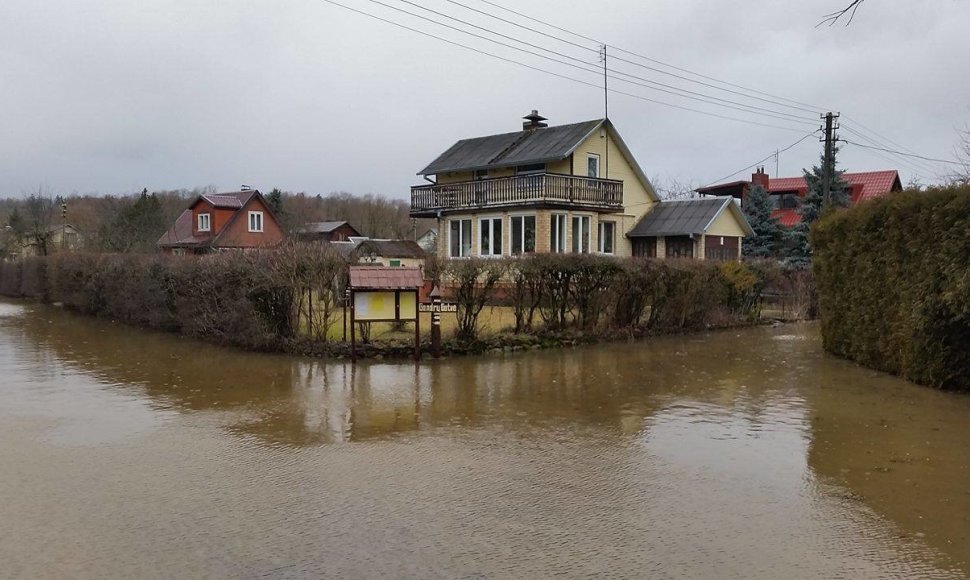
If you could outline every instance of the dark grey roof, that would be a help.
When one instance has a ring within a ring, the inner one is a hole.
[[[726,208],[735,213],[745,230],[751,230],[732,197],[717,197],[712,198],[670,201],[662,201],[636,225],[626,236],[631,237],[647,237],[698,234],[704,234],[718,215]]]
[[[315,222],[307,223],[302,227],[294,229],[296,233],[329,233],[349,222],[343,221],[327,221],[323,222]]]
[[[461,140],[456,143],[418,173],[418,175],[430,175],[458,171],[470,171],[484,169],[543,163],[564,159],[571,153],[596,129],[602,124],[602,119],[578,123]]]
[[[363,256],[372,253],[377,256],[385,258],[425,258],[428,254],[414,240],[366,240],[359,243],[355,249],[357,256]]]

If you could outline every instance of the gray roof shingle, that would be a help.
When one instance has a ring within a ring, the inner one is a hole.
[[[543,163],[564,159],[596,129],[602,124],[604,120],[592,120],[584,122],[461,140],[456,143],[418,173],[418,175],[430,175],[458,171],[467,171]]]
[[[713,221],[728,204],[735,205],[731,197],[712,198],[670,201],[664,201],[660,203],[649,213],[640,220],[637,224],[626,236],[633,238],[638,237],[672,236],[677,235],[704,234]],[[738,208],[730,208],[740,220],[746,230],[751,229]]]

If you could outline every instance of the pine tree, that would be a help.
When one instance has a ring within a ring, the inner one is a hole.
[[[803,268],[811,264],[811,249],[809,241],[809,235],[812,225],[823,215],[823,173],[824,157],[819,164],[810,171],[803,169],[805,179],[808,185],[808,192],[802,200],[798,210],[800,220],[789,232],[788,255],[785,261],[788,266]],[[851,201],[848,185],[842,178],[843,172],[837,169],[837,159],[838,147],[833,147],[832,163],[829,174],[831,205],[830,211],[848,207]]]
[[[784,234],[776,218],[771,216],[774,206],[770,196],[762,186],[756,184],[751,187],[744,202],[743,212],[755,234],[744,239],[742,246],[743,256],[763,258],[777,256],[779,249],[779,245],[783,238]]]
[[[101,238],[106,249],[117,252],[149,252],[155,250],[155,242],[166,229],[164,214],[160,201],[155,193],[149,194],[146,187],[133,204],[125,208],[108,224],[102,227]]]
[[[275,187],[266,197],[266,201],[270,208],[277,217],[281,219],[284,213],[282,191]]]

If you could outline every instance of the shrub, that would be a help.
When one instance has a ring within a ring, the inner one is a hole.
[[[492,296],[493,290],[501,278],[504,270],[502,262],[488,259],[470,259],[466,260],[453,260],[447,263],[443,275],[453,288],[453,297],[458,306],[456,337],[459,341],[469,342],[477,339],[477,324],[479,315]]]
[[[865,203],[821,220],[813,232],[814,268],[818,286],[825,349],[870,367],[901,375],[909,380],[942,388],[970,391],[970,270],[970,186],[937,189],[926,192],[908,191]]]

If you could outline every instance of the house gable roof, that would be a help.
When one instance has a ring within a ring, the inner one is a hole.
[[[356,255],[360,256],[373,253],[376,256],[387,258],[424,258],[428,255],[422,247],[416,242],[412,240],[369,240],[360,241],[355,248]]]
[[[308,234],[323,233],[321,234],[331,233],[342,226],[346,225],[359,235],[359,231],[346,221],[325,221],[321,222],[310,222],[299,228],[295,229],[295,233]]]
[[[711,198],[670,201],[663,201],[656,205],[651,212],[644,216],[627,235],[629,238],[683,235],[703,235],[724,211],[731,212],[748,236],[754,233],[734,199],[730,197]]]
[[[526,130],[515,132],[461,140],[456,143],[417,174],[425,176],[460,171],[473,171],[554,162],[567,158],[598,129],[605,127],[652,200],[659,201],[654,188],[630,150],[609,119],[600,119],[571,124]]]
[[[157,245],[165,247],[182,247],[219,246],[219,240],[239,218],[242,209],[248,205],[254,198],[258,199],[265,213],[279,225],[278,219],[259,191],[254,189],[235,192],[206,194],[200,195],[177,218],[174,225],[159,238]],[[192,210],[203,200],[218,209],[230,209],[234,212],[218,232],[212,232],[206,236],[195,236],[195,224]]]

